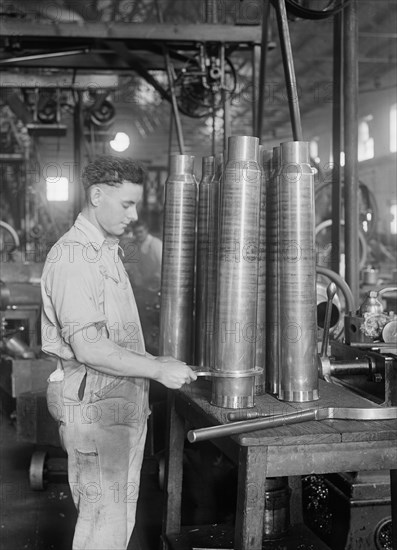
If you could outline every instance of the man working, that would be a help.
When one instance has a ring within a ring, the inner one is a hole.
[[[47,395],[49,411],[59,423],[60,439],[68,455],[68,476],[73,498],[78,511],[78,516],[72,550],[126,550],[134,525],[148,414],[148,386],[151,378],[174,390],[196,379],[194,372],[185,364],[170,357],[155,358],[146,352],[134,297],[126,272],[118,254],[118,240],[129,223],[137,220],[136,205],[142,198],[143,170],[138,164],[130,160],[107,156],[96,159],[85,168],[82,180],[86,195],[86,203],[71,229],[57,242],[48,254],[42,277],[42,338],[44,351],[58,358],[57,370],[50,376]]]
[[[134,289],[145,290],[156,292],[160,291],[161,282],[162,243],[160,239],[150,234],[147,223],[139,220],[133,226],[133,241],[129,240],[126,244],[124,261],[127,272],[129,274],[131,283]]]

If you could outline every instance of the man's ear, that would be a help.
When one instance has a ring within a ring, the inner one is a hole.
[[[102,191],[99,186],[95,185],[93,185],[89,188],[88,193],[88,199],[90,204],[94,206],[98,206],[100,203],[102,199]]]

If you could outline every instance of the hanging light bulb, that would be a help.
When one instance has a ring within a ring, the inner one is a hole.
[[[122,132],[117,132],[114,139],[110,141],[110,145],[112,149],[118,152],[123,152],[129,147],[130,143],[130,139],[128,135],[126,133]]]

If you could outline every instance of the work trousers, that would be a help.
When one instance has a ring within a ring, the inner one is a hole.
[[[58,421],[61,443],[68,455],[68,479],[73,499],[78,512],[78,517],[73,542],[73,550],[126,550],[134,526],[138,493],[149,411],[148,404],[148,381],[144,379],[106,376],[82,365],[66,372],[64,381],[49,381],[47,393],[47,402],[50,413]]]

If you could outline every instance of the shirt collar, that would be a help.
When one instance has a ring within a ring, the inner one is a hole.
[[[76,219],[74,224],[76,228],[82,231],[88,242],[92,245],[95,250],[99,250],[103,245],[106,240],[104,236],[99,229],[92,224],[89,220],[80,213],[79,213]],[[118,240],[114,241],[118,243]]]

